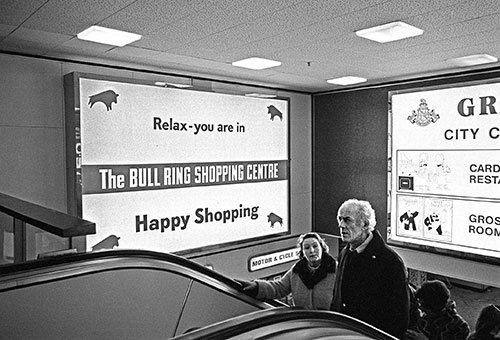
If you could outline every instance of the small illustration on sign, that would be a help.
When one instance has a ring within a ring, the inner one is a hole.
[[[412,110],[412,115],[408,116],[408,120],[413,124],[416,124],[423,127],[429,125],[431,122],[434,123],[441,117],[433,111],[429,109],[425,99],[421,99],[418,110]]]
[[[273,213],[269,213],[271,214],[267,215],[268,219],[268,223],[269,222],[272,224],[269,226],[274,227],[274,224],[278,222],[282,227],[283,221],[283,219],[279,216]]]
[[[117,248],[119,245],[118,240],[121,238],[114,235],[110,235],[92,247],[92,251],[103,250],[108,249],[112,249],[116,246]]]
[[[106,107],[107,111],[112,110],[112,103],[116,103],[117,105],[117,97],[120,95],[111,90],[108,90],[91,96],[89,96],[89,101],[88,103],[90,106],[91,109],[96,102],[102,102]]]
[[[269,107],[268,105],[268,114],[270,114],[270,120],[274,121],[275,116],[276,117],[279,117],[282,122],[283,118],[283,114],[273,105],[270,105]]]

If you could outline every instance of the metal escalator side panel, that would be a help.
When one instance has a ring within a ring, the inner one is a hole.
[[[168,262],[169,257],[143,256],[123,252],[97,256],[84,256],[65,261],[60,260],[38,263],[30,269],[22,266],[0,277],[0,323],[0,329],[12,339],[50,338],[55,339],[72,338],[75,333],[81,338],[104,338],[108,332],[118,335],[123,339],[142,338],[163,338],[220,320],[221,316],[226,317],[249,311],[272,307],[272,305],[252,298],[243,293],[239,284],[226,277],[197,265],[177,259]],[[232,312],[228,314],[219,313],[218,309]],[[226,301],[217,305],[214,301]]]

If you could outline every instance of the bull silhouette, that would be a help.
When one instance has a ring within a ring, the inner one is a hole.
[[[282,227],[283,219],[281,217],[273,213],[269,213],[271,214],[267,215],[268,219],[269,220],[267,221],[271,223],[271,227],[274,227],[274,224],[278,222]]]
[[[120,95],[111,90],[108,90],[91,96],[89,96],[89,101],[88,103],[90,106],[91,109],[96,102],[102,102],[106,107],[107,111],[112,110],[112,103],[116,103],[117,105],[117,97]]]
[[[92,247],[92,251],[102,250],[107,249],[112,249],[116,246],[117,247],[119,246],[118,241],[121,238],[114,235],[110,235]]]
[[[269,105],[271,106],[268,106],[268,114],[270,114],[270,120],[274,121],[274,119],[276,116],[280,118],[281,122],[283,118],[283,114],[273,105]]]

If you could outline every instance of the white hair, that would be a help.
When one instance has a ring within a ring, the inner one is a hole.
[[[363,221],[365,226],[367,226],[370,231],[374,230],[376,223],[376,217],[375,212],[371,205],[368,201],[352,198],[347,200],[340,206],[339,211],[342,209],[353,206],[356,210],[356,216],[359,220]]]

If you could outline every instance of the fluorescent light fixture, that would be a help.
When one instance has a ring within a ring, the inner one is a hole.
[[[498,61],[498,58],[492,56],[487,54],[478,54],[476,55],[471,55],[457,58],[449,59],[448,61],[456,65],[461,66],[470,66],[483,64],[490,63],[494,63]]]
[[[257,57],[252,57],[250,58],[249,58],[233,62],[232,63],[233,66],[241,67],[256,70],[260,70],[278,66],[281,65],[281,62],[266,59]]]
[[[187,84],[173,83],[167,82],[166,85],[167,87],[184,88],[190,88],[194,86],[191,84]]]
[[[327,80],[328,83],[339,85],[350,85],[365,82],[368,80],[365,78],[353,76],[346,76],[344,77],[343,77],[332,79]]]
[[[378,26],[361,30],[355,32],[358,36],[381,43],[384,43],[403,39],[416,36],[423,34],[423,30],[399,21],[394,22]]]
[[[191,78],[170,77],[166,77],[169,78],[163,81],[157,81],[156,80],[155,85],[163,87],[187,88],[189,88],[193,87],[193,82]]]
[[[245,96],[248,97],[265,98],[275,98],[278,96],[274,94],[255,93],[246,93]]]
[[[139,40],[142,36],[138,34],[126,32],[118,30],[107,28],[99,26],[91,26],[77,35],[78,39],[90,41],[94,42],[122,47],[135,41]]]

